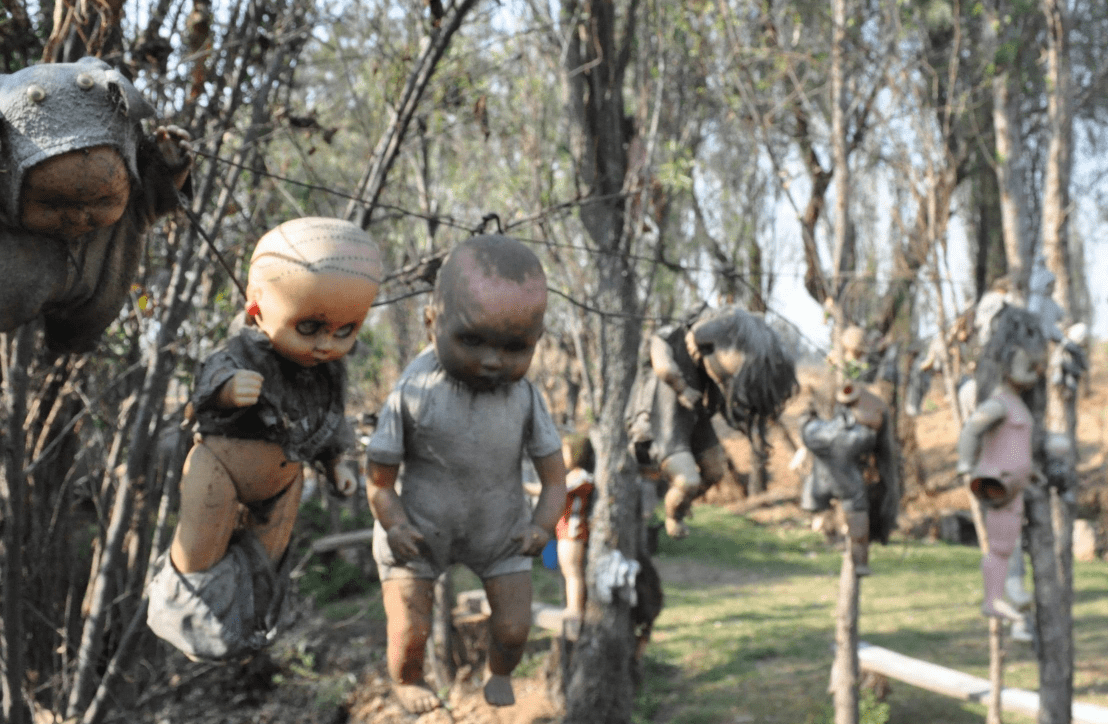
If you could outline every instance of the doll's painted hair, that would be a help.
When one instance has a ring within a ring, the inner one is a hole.
[[[745,358],[742,366],[727,382],[724,390],[724,417],[731,427],[747,434],[756,426],[764,426],[767,421],[779,417],[787,401],[798,389],[794,359],[784,350],[777,336],[762,318],[735,307],[727,307],[709,315],[709,321],[700,328],[711,338],[727,341],[744,353]]]

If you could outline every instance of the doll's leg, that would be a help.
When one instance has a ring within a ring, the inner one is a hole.
[[[287,549],[297,517],[300,504],[304,478],[302,466],[297,465],[298,470],[295,477],[282,492],[278,493],[279,497],[263,523],[251,524],[250,528],[264,547],[271,561],[277,562]]]
[[[1032,595],[1026,588],[1024,584],[1025,570],[1022,541],[1020,539],[1009,559],[1005,587],[1007,598],[1018,608],[1022,610],[1030,608],[1032,601]]]
[[[583,615],[586,596],[586,591],[584,577],[584,570],[586,541],[564,539],[557,542],[558,561],[565,581],[566,600],[567,604],[566,611],[567,615],[579,617]]]
[[[180,573],[190,573],[207,570],[225,555],[230,538],[239,516],[239,511],[236,488],[227,470],[206,445],[198,443],[191,450],[184,464],[180,486],[180,507],[179,518],[170,550],[170,559]]]
[[[687,525],[683,522],[701,485],[700,471],[691,452],[681,451],[666,458],[661,465],[661,470],[668,480],[669,486],[664,499],[666,518],[665,522],[667,534],[674,538],[682,538],[688,535]]]
[[[531,624],[532,585],[530,572],[526,571],[486,579],[484,585],[490,608],[490,642],[488,658],[489,675],[484,688],[486,702],[495,706],[508,706],[516,703],[510,677],[522,657]]]
[[[426,683],[423,672],[426,641],[430,632],[434,581],[426,579],[399,578],[382,581],[382,592],[387,621],[387,655],[389,672],[394,684],[394,692],[404,708],[413,715],[426,712],[441,706],[442,702]]]
[[[249,526],[274,562],[279,560],[287,547],[298,512],[303,482],[303,467],[301,463],[288,460],[280,446],[270,442],[212,436],[205,438],[203,444],[221,463],[230,476],[239,502],[255,511]]]
[[[1015,620],[1023,618],[1018,612],[1004,597],[1004,591],[1009,559],[1019,542],[1023,516],[1023,495],[1017,495],[1013,500],[1002,508],[987,510],[985,514],[985,525],[988,538],[989,549],[982,558],[981,564],[984,582],[985,594],[983,606],[983,613],[988,616],[998,616]]]

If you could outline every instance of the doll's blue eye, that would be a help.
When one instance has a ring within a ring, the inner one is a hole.
[[[305,336],[311,336],[316,334],[322,327],[323,323],[317,320],[304,320],[297,323],[295,328],[298,333]]]
[[[354,330],[355,324],[347,324],[335,331],[333,336],[337,338],[343,339],[349,337]]]

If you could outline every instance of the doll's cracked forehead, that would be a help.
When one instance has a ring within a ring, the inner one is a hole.
[[[287,276],[306,274],[347,274],[364,278],[376,284],[380,284],[383,271],[378,246],[360,226],[338,219],[315,217],[305,217],[286,222],[269,231],[257,242],[251,259],[248,286],[261,286]]]
[[[545,273],[537,256],[522,243],[508,237],[497,235],[473,237],[453,249],[440,268],[434,292],[434,305],[437,312],[448,312],[454,308],[468,309],[473,305],[482,305],[489,294],[495,294],[498,287],[511,286],[526,294],[527,302],[526,309],[541,319],[546,307],[547,294]]]

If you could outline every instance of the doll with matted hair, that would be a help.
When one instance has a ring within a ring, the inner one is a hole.
[[[354,437],[344,418],[346,376],[343,358],[352,348],[378,290],[382,272],[378,247],[359,226],[337,219],[310,217],[291,220],[266,233],[258,242],[252,256],[248,280],[245,326],[204,361],[193,396],[197,436],[183,468],[179,519],[167,558],[151,582],[148,621],[153,631],[196,659],[225,659],[256,650],[272,641],[286,582],[280,572],[299,507],[306,463],[319,467],[335,492],[352,495],[357,483],[347,467],[339,464]]]
[[[982,610],[985,615],[1020,621],[1024,618],[1017,606],[1005,597],[1005,584],[1010,558],[1017,549],[1024,515],[1023,492],[1031,482],[1041,476],[1035,465],[1035,450],[1042,446],[1041,425],[1036,425],[1036,417],[1042,418],[1045,401],[1045,373],[1047,345],[1039,317],[1025,309],[1005,306],[992,319],[990,333],[976,370],[978,404],[963,426],[958,442],[958,472],[966,475],[971,492],[982,504],[988,541],[981,563],[985,592]]]

